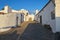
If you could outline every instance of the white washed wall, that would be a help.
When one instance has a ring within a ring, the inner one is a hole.
[[[5,27],[6,27],[8,23],[8,19],[7,15],[0,15],[0,28]]]
[[[35,21],[39,22],[38,19],[38,15],[35,15],[35,19],[34,17]]]
[[[9,6],[5,6],[4,9],[4,13],[11,13],[12,11],[10,7]]]
[[[40,17],[42,14],[42,23],[43,25],[46,24],[50,25],[52,29],[53,32],[55,32],[56,28],[56,21],[51,19],[51,12],[55,9],[53,3],[51,1],[40,13]]]
[[[8,16],[8,26],[12,27],[13,26],[17,27],[16,26],[16,14],[12,13],[10,13],[6,16]]]
[[[40,23],[40,17],[39,13],[37,17],[38,21],[37,19],[38,23]]]
[[[34,19],[36,22],[36,16],[35,14]]]
[[[29,18],[32,18],[32,22],[34,19],[34,15],[30,14],[27,16],[26,17],[26,21],[29,21]]]
[[[18,25],[20,26],[21,23],[24,22],[24,14],[20,13],[17,13],[18,19]],[[22,16],[21,17],[21,15],[22,15]]]
[[[21,16],[18,12],[16,15],[16,24],[20,26],[21,18],[20,20]],[[17,18],[18,16],[18,20]]]
[[[16,26],[16,14],[10,14],[12,13],[8,14],[0,15],[0,28],[7,27],[8,27]]]

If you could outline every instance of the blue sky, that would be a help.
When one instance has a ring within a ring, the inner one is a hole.
[[[36,9],[41,10],[43,7],[49,0],[0,0],[0,10],[6,5],[10,6],[12,9],[20,10],[21,9],[25,9],[30,11],[31,12],[35,11]]]

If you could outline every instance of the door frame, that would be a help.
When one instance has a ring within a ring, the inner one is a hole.
[[[40,24],[42,24],[42,16],[40,16]]]

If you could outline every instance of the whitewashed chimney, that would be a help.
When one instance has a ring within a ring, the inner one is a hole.
[[[4,13],[11,13],[11,10],[9,6],[7,4],[4,8]]]

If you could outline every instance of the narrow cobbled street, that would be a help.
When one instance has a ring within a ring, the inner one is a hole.
[[[21,35],[19,40],[54,40],[54,36],[55,37],[53,33],[51,32],[53,31],[50,31],[40,24],[38,23],[29,23],[23,34]]]

